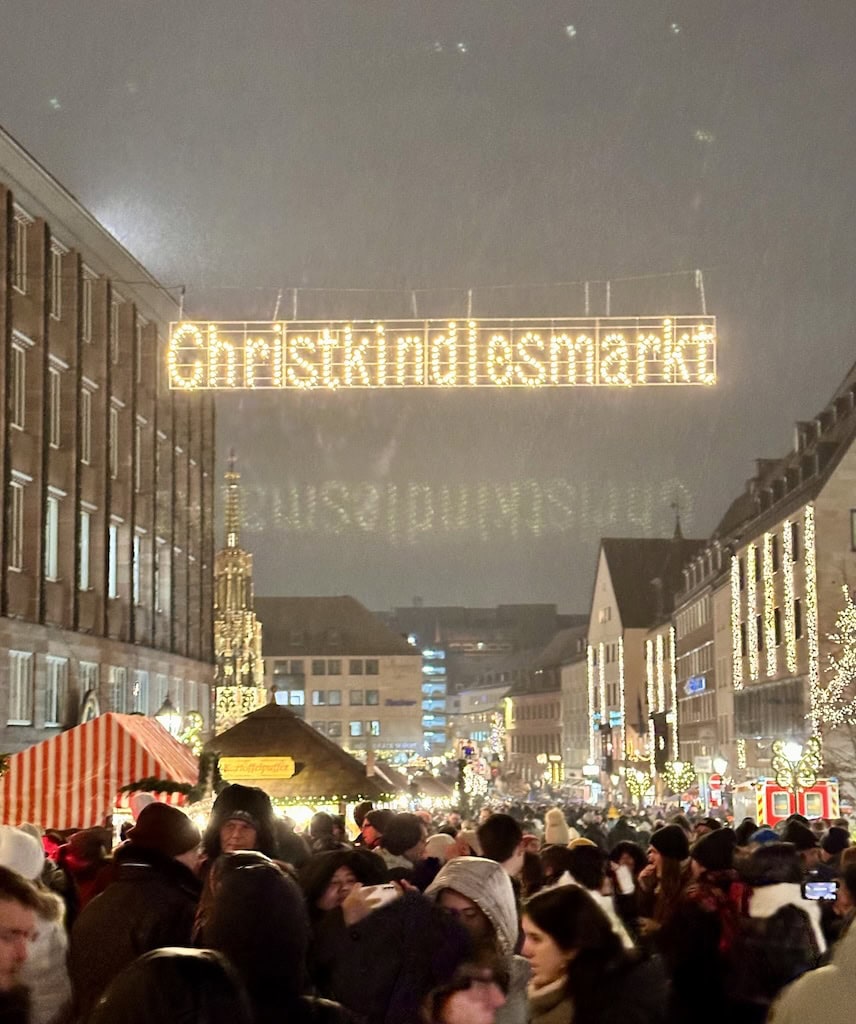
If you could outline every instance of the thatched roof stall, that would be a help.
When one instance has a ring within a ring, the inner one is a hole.
[[[269,704],[248,715],[244,720],[211,740],[206,748],[219,754],[221,772],[227,781],[262,787],[271,797],[287,803],[316,805],[352,803],[367,800],[386,801],[394,794],[382,780],[366,776],[366,766],[314,729],[285,706]]]

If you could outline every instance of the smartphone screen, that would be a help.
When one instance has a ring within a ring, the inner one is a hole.
[[[834,901],[837,897],[839,884],[836,880],[826,881],[815,880],[803,882],[802,890],[803,898],[815,901]]]

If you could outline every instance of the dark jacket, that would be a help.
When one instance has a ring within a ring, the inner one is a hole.
[[[128,843],[115,852],[118,879],[83,909],[72,929],[69,953],[69,972],[74,990],[77,1015],[84,1018],[111,981],[122,969],[142,954],[161,947],[190,945],[195,913],[201,889],[200,881],[185,865],[160,853]]]
[[[420,1005],[430,991],[447,983],[469,952],[469,940],[462,928],[419,893],[406,893],[403,897],[377,910],[354,927],[346,928],[340,910],[329,912],[319,924],[309,967],[320,994],[336,1000],[352,1012],[359,1024],[409,1024],[420,1019]]]
[[[29,993],[26,988],[19,986],[9,991],[0,993],[0,1024],[29,1024],[30,1018],[30,1006]]]

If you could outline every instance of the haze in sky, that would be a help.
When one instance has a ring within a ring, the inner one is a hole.
[[[576,315],[589,311],[655,314],[711,312],[719,317],[720,382],[716,388],[635,392],[257,394],[218,397],[219,466],[234,446],[246,488],[245,545],[255,553],[259,594],[350,593],[379,609],[423,597],[427,603],[557,602],[564,610],[586,609],[601,535],[670,535],[678,503],[686,534],[707,535],[753,471],[754,458],[782,455],[791,443],[793,421],[815,414],[853,363],[856,247],[855,6],[850,0],[599,0],[183,0],[4,0],[0,55],[0,121],[169,288],[186,287],[185,314],[202,318],[320,317],[464,316],[470,288],[478,315]]]

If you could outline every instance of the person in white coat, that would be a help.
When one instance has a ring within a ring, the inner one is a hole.
[[[37,914],[37,933],[20,976],[20,982],[30,990],[30,1024],[51,1024],[64,1019],[71,1002],[72,991],[66,964],[68,945],[67,933],[64,924],[64,904],[60,898],[39,885],[45,862],[44,850],[40,842],[27,832],[10,826],[0,826],[0,864],[38,885],[41,907]]]

